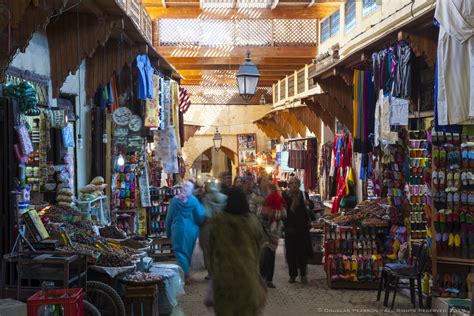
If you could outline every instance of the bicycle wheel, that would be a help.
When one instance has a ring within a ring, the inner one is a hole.
[[[86,300],[83,301],[84,305],[84,315],[87,316],[101,316],[101,314],[99,310],[91,303]]]
[[[125,307],[123,302],[121,298],[117,292],[113,288],[106,284],[101,282],[93,281],[88,281],[87,286],[86,299],[92,304],[96,307],[102,316],[125,316]]]

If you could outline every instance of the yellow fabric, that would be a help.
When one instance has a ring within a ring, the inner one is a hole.
[[[353,137],[354,139],[358,137],[357,130],[358,132],[358,74],[359,70],[354,70],[353,85]]]
[[[349,167],[348,172],[347,170],[346,183],[346,195],[349,195],[350,193],[350,185],[353,185],[355,183],[354,180],[354,176],[352,167]]]
[[[179,105],[179,87],[178,83],[173,81],[172,83],[171,90],[171,103],[172,117],[173,121],[172,123],[174,126],[174,130],[176,137],[176,141],[178,145],[178,155],[182,154],[181,153],[181,150],[179,128],[179,119],[178,115]]]

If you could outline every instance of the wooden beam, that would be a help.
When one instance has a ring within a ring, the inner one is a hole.
[[[167,61],[171,63],[179,70],[179,67],[173,64],[200,64],[223,65],[227,65],[228,69],[231,64],[239,65],[246,61],[244,57],[178,57],[165,57]],[[288,57],[284,58],[272,57],[261,57],[257,58],[252,58],[252,62],[258,66],[263,65],[294,65],[293,71],[304,67],[307,63],[311,62],[311,59],[307,57],[302,58],[298,57],[292,58]]]
[[[285,74],[285,75],[293,73],[293,71],[291,70],[283,70],[268,68],[264,68],[266,69],[259,69],[261,76],[280,76],[281,74]],[[190,70],[188,69],[184,70],[180,70],[180,74],[184,76],[208,75],[212,75],[216,74],[214,71],[210,70],[204,70],[194,69]],[[235,72],[235,71],[237,67],[234,67],[234,69],[221,70],[221,72],[228,71],[230,71]]]
[[[320,19],[330,15],[340,4],[314,4],[311,8],[307,8],[306,5],[301,7],[277,7],[273,10],[263,9],[202,9],[198,6],[180,7],[174,7],[164,8],[160,5],[146,4],[146,7],[150,15],[153,19],[160,18],[190,18],[213,19],[293,19]]]
[[[176,62],[172,64],[176,69],[181,70],[237,70],[240,64],[231,64],[227,63],[221,64],[196,64],[185,62]],[[284,71],[290,74],[296,69],[298,69],[298,65],[280,64],[261,64],[257,66],[259,70],[280,71]]]
[[[180,84],[185,85],[202,85],[210,81],[207,81],[199,79],[194,79],[190,80],[181,80]],[[232,85],[236,84],[236,80],[233,80],[229,79],[227,80],[219,80],[214,83],[210,83],[213,85]],[[270,87],[278,80],[259,80],[258,85],[260,87]]]
[[[248,47],[226,47],[218,48],[195,46],[190,47],[184,46],[158,46],[154,48],[165,58],[172,57],[230,57],[245,58]],[[251,56],[252,60],[257,57],[288,58],[315,58],[317,51],[317,47],[255,47],[250,49]]]

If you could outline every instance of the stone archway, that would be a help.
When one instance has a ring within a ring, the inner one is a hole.
[[[195,135],[186,142],[183,148],[183,156],[186,166],[187,173],[197,158],[204,152],[210,148],[214,148],[214,144],[212,140],[213,135]],[[236,149],[237,147],[237,137],[234,135],[222,135],[222,147],[224,152],[232,161],[232,173],[234,174],[236,166],[236,162],[238,161]]]
[[[183,157],[187,168],[189,168],[198,157],[200,155],[206,150],[214,146],[212,139],[213,135],[195,135],[186,142],[183,148]],[[234,135],[222,135],[222,147],[224,147],[231,151],[236,155],[237,143],[237,137]]]

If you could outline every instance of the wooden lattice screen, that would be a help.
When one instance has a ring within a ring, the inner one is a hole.
[[[297,72],[297,93],[299,94],[303,92],[304,92],[305,88],[305,69],[303,68]]]
[[[284,80],[282,80],[280,86],[280,100],[285,99],[287,98],[286,89],[286,81]]]
[[[200,104],[212,104],[235,105],[242,105],[247,104],[239,94],[238,89],[236,85],[216,85],[212,86],[194,85],[184,85],[188,92],[191,103]],[[268,104],[272,102],[272,87],[258,87],[255,96],[249,104],[260,104],[260,99],[263,94]]]
[[[288,77],[288,97],[291,97],[295,95],[295,77],[296,76],[292,75]]]
[[[316,73],[316,65],[313,64],[308,67],[308,78],[312,78],[308,80],[309,81],[308,83],[309,89],[312,89],[316,87],[316,84],[315,84],[313,79],[312,79]]]
[[[246,46],[269,47],[273,46],[282,47],[302,46],[309,47],[315,47],[317,43],[317,24],[315,19],[294,19],[290,20],[266,19],[250,19],[232,20],[210,19],[160,19],[159,24],[159,37],[161,46],[178,46],[193,45],[214,47],[221,46]]]

